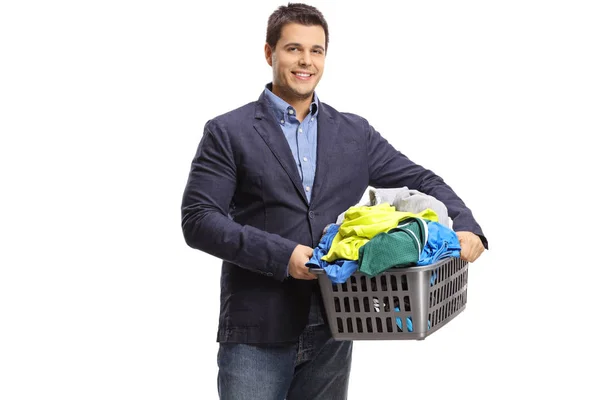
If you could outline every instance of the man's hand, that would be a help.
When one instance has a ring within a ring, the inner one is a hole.
[[[312,248],[299,244],[294,250],[290,258],[289,265],[289,275],[297,279],[307,280],[318,279],[315,275],[309,272],[309,269],[305,265],[309,260],[312,256],[313,252]]]
[[[472,232],[460,231],[456,233],[461,247],[460,258],[468,262],[473,262],[478,259],[485,249],[480,238]]]

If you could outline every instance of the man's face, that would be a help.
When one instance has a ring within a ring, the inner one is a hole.
[[[294,23],[289,23],[282,28],[281,36],[274,50],[267,44],[265,48],[265,55],[268,63],[273,69],[273,89],[274,93],[285,99],[304,100],[311,97],[323,73],[325,57],[325,33],[322,27],[318,25],[312,26],[306,26]]]

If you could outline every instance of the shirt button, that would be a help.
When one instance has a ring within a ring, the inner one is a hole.
[[[283,119],[279,122],[282,124],[286,123],[285,122]]]
[[[305,189],[308,193],[310,191],[310,187],[308,186],[306,186]]]
[[[299,128],[299,132],[302,133],[303,132],[301,128]]]
[[[312,116],[311,121],[314,121],[314,117],[313,118]]]
[[[307,162],[308,160],[307,156],[306,158],[305,156],[303,159],[304,162]]]
[[[295,113],[294,112],[292,109],[291,109],[289,109],[288,112],[290,115]]]

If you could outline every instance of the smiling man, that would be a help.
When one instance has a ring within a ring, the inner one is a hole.
[[[346,400],[351,361],[352,341],[333,341],[324,317],[322,302],[316,278],[305,266],[319,242],[325,226],[336,221],[338,215],[360,200],[368,186],[384,188],[408,187],[436,197],[446,205],[461,244],[461,257],[470,262],[475,261],[487,246],[487,241],[469,209],[450,187],[437,175],[410,160],[390,145],[364,118],[348,113],[340,113],[318,99],[315,89],[322,76],[328,47],[328,26],[322,14],[315,8],[304,4],[291,4],[280,7],[269,17],[264,51],[267,63],[272,67],[273,77],[258,100],[208,121],[192,164],[182,203],[182,228],[187,245],[222,259],[220,315],[217,340],[220,344],[218,355],[218,391],[221,399],[268,400]]]

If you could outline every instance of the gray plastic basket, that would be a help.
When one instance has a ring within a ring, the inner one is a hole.
[[[312,273],[317,274],[329,324],[333,338],[337,340],[421,340],[432,334],[445,325],[466,308],[467,293],[468,263],[457,258],[449,258],[428,266],[415,266],[390,269],[379,275],[371,277],[357,271],[343,284],[333,284],[323,269],[311,268]]]

